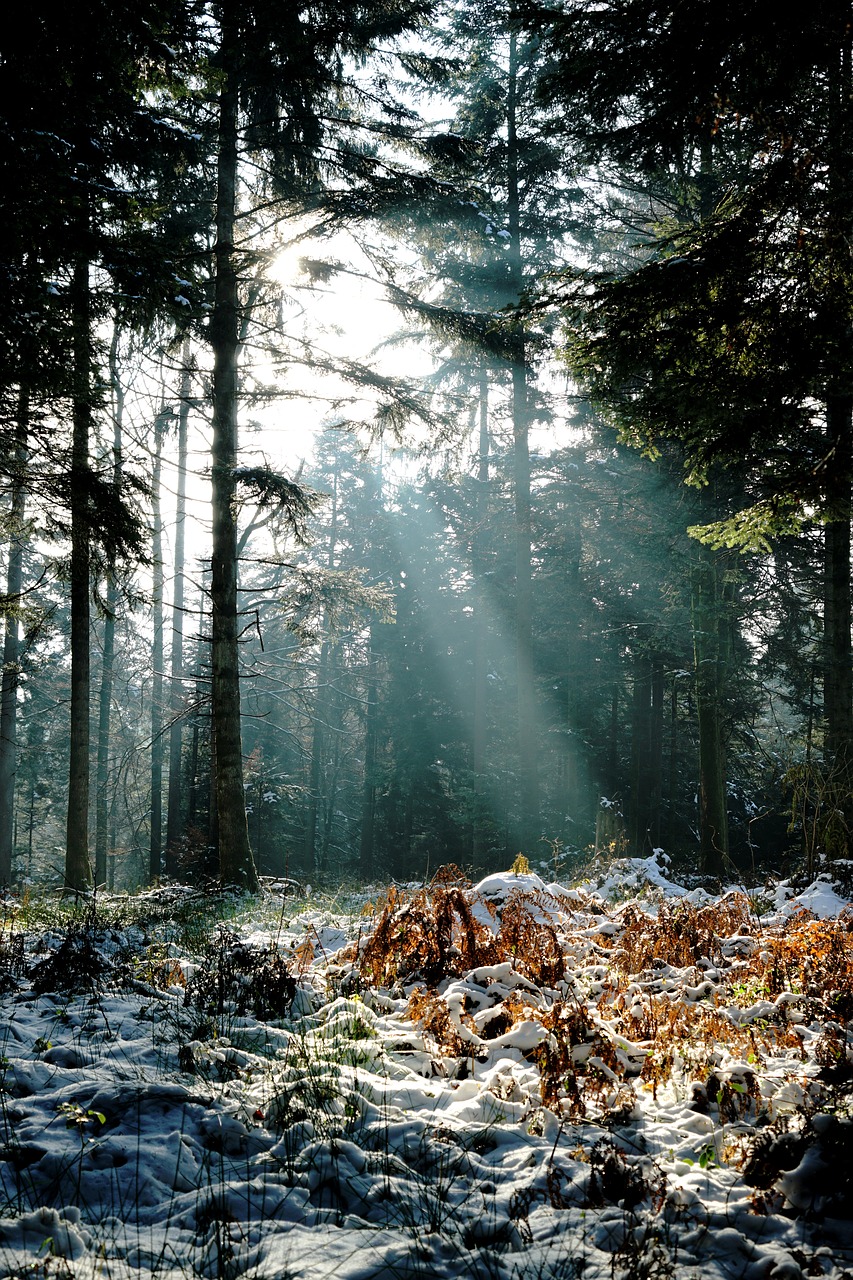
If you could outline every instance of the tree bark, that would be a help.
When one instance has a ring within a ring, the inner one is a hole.
[[[185,549],[188,431],[192,371],[189,339],[184,340],[179,397],[177,498],[176,502],[170,675],[171,679],[168,794],[166,834],[166,872],[173,876],[176,872],[176,853],[181,838],[183,717],[184,697],[184,658],[183,653],[185,586]]]
[[[364,761],[364,776],[362,792],[359,868],[362,880],[371,881],[374,872],[375,825],[378,741],[378,676],[377,627],[371,625],[368,658],[368,675],[366,695]]]
[[[304,846],[304,861],[307,873],[321,877],[320,862],[324,860],[317,857],[317,826],[321,803],[321,796],[326,748],[326,733],[330,709],[329,685],[332,649],[331,641],[325,637],[321,644],[317,673],[313,713],[312,740]],[[336,447],[334,463],[331,518],[327,558],[327,566],[330,570],[334,568],[337,550],[339,466],[339,455]],[[324,615],[322,626],[324,633],[328,624],[328,618]]]
[[[111,737],[112,698],[115,651],[115,626],[118,595],[115,574],[110,566],[107,575],[101,681],[99,696],[98,738],[96,772],[95,881],[99,887],[108,883],[109,808],[109,761]],[[118,324],[114,328],[109,357],[110,379],[113,395],[113,484],[117,493],[120,489],[122,480],[122,440],[124,401],[124,391],[118,370]]]
[[[220,40],[221,85],[219,104],[214,305],[209,329],[214,356],[212,446],[212,699],[219,865],[221,881],[255,893],[258,881],[249,841],[243,778],[238,640],[236,499],[237,417],[239,324],[238,285],[234,243],[237,203],[238,133],[238,32],[232,3],[224,6]]]
[[[474,780],[472,827],[472,855],[475,867],[485,869],[488,842],[487,835],[488,795],[486,768],[488,685],[486,642],[488,628],[483,606],[486,598],[485,579],[486,564],[484,551],[485,527],[487,517],[490,468],[489,403],[488,369],[482,368],[479,382],[479,425],[476,505],[476,527],[473,539],[472,571],[477,595],[474,616],[474,640],[472,769]]]
[[[824,547],[824,762],[835,818],[828,825],[824,846],[828,856],[850,858],[853,824],[853,657],[851,650],[851,490],[853,483],[853,365],[850,360],[853,331],[850,320],[849,281],[850,242],[853,237],[853,156],[850,149],[853,138],[853,31],[848,4],[844,6],[839,31],[838,55],[828,69],[828,82],[832,103],[829,144],[832,161],[828,190],[831,219],[827,249],[828,303],[834,312],[836,337],[823,355],[828,369],[826,400],[827,459],[824,469],[827,518]]]
[[[29,408],[27,394],[22,391],[19,400],[15,439],[14,474],[9,515],[10,534],[9,539],[6,588],[8,603],[4,624],[2,687],[0,694],[0,888],[11,884],[13,872],[14,843],[15,784],[17,768],[17,693],[20,675],[20,632],[18,612],[23,582],[23,560],[26,493],[25,475],[26,470]]]
[[[728,855],[727,796],[722,718],[723,662],[721,639],[723,596],[719,582],[718,553],[703,545],[699,549],[699,558],[693,572],[692,591],[692,612],[699,748],[699,806],[700,870],[707,875],[722,876]]]
[[[649,814],[648,773],[651,742],[651,708],[652,678],[650,657],[645,651],[639,650],[633,657],[631,757],[630,762],[630,788],[628,800],[628,831],[629,853],[639,857],[644,851],[648,834]]]
[[[825,666],[824,677],[824,701],[826,720],[826,750],[827,764],[831,769],[844,768],[850,757],[851,725],[853,718],[853,690],[851,686],[851,663],[850,626],[851,622],[849,561],[851,545],[849,519],[835,519],[827,524],[825,535],[825,595],[824,618]]]
[[[151,804],[149,858],[149,880],[153,883],[159,879],[161,872],[162,846],[162,782],[164,753],[163,724],[164,611],[164,582],[160,488],[163,442],[167,412],[161,409],[155,420],[152,489],[152,595],[153,627],[151,703]]]
[[[81,256],[74,265],[71,285],[72,331],[74,370],[73,428],[70,480],[71,532],[70,604],[71,608],[71,668],[69,781],[66,832],[65,892],[75,892],[89,887],[92,879],[88,840],[90,716],[90,518],[88,494],[89,466],[89,446],[92,412],[91,394],[92,324],[88,260]]]
[[[826,497],[831,516],[825,528],[824,543],[824,669],[823,692],[825,725],[824,764],[828,780],[833,820],[828,824],[823,844],[829,857],[849,857],[853,827],[853,796],[850,789],[853,776],[853,652],[851,648],[851,480],[853,465],[851,454],[853,396],[839,394],[830,397],[827,407],[827,427],[830,449]]]
[[[660,654],[654,653],[651,658],[651,702],[649,763],[647,772],[648,792],[648,834],[652,849],[660,847],[662,828],[664,725],[664,705],[665,701],[664,678],[664,663]]]

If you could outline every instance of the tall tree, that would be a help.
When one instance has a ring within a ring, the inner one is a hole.
[[[161,503],[161,474],[163,445],[166,421],[171,411],[162,407],[155,420],[154,431],[152,490],[152,617],[153,627],[150,724],[151,728],[151,803],[149,875],[152,882],[160,878],[162,865],[162,784],[164,749],[163,711],[164,657],[164,572]]]
[[[221,80],[218,123],[215,264],[215,292],[209,332],[213,354],[212,495],[211,654],[215,784],[220,870],[223,881],[254,891],[258,885],[248,837],[243,781],[238,642],[236,494],[239,318],[238,277],[235,240],[238,191],[240,32],[236,7],[227,1],[222,7],[217,64]]]
[[[701,536],[714,545],[759,546],[802,525],[809,506],[818,506],[825,522],[824,616],[825,638],[824,718],[826,767],[836,777],[838,803],[845,812],[853,721],[850,636],[851,322],[849,239],[851,224],[851,33],[848,6],[828,0],[806,14],[780,11],[767,3],[711,11],[696,3],[667,14],[640,1],[627,4],[581,4],[537,14],[556,69],[546,91],[567,103],[566,126],[590,159],[622,173],[623,181],[657,181],[657,227],[648,224],[639,271],[580,287],[587,297],[571,314],[583,335],[573,346],[587,383],[618,416],[628,437],[647,449],[670,437],[682,445],[687,477],[703,485],[714,470],[727,467],[739,473],[740,509],[724,509]],[[667,186],[680,192],[681,227],[663,225]]]
[[[169,765],[166,837],[166,870],[170,875],[175,873],[175,855],[181,837],[182,799],[184,692],[184,629],[187,498],[188,432],[192,384],[191,347],[189,338],[185,337],[182,347],[178,413],[177,489],[174,529],[172,617],[170,661],[171,696],[170,701]]]
[[[28,249],[12,265],[12,275],[41,278],[43,292],[57,298],[56,314],[50,326],[37,326],[46,373],[38,373],[39,360],[18,361],[16,375],[42,413],[47,406],[71,436],[66,450],[44,429],[31,438],[42,454],[42,497],[52,488],[54,529],[60,504],[69,511],[70,589],[72,604],[69,791],[66,830],[67,847],[66,886],[72,892],[92,882],[88,848],[91,576],[93,548],[99,543],[134,557],[141,550],[139,522],[119,493],[91,466],[95,427],[101,411],[97,325],[104,312],[118,301],[123,323],[143,323],[175,306],[174,253],[176,238],[165,235],[160,212],[169,207],[169,165],[172,179],[190,143],[162,115],[162,91],[176,53],[162,38],[167,33],[180,44],[179,7],[166,0],[151,0],[133,7],[96,0],[76,0],[46,20],[41,13],[23,14],[13,33],[4,33],[2,107],[7,126],[5,150],[15,154],[29,203],[24,230],[15,232],[12,253],[25,235]],[[44,457],[49,459],[53,474],[45,478]]]
[[[115,565],[107,564],[107,574],[100,685],[96,769],[95,880],[96,887],[108,884],[109,807],[109,779],[113,686],[116,634],[116,618],[119,596]],[[121,489],[122,475],[123,426],[125,391],[119,366],[119,349],[120,327],[115,323],[110,349],[109,362],[110,385],[112,394],[113,439],[112,446],[112,482],[117,491]]]
[[[392,38],[411,28],[430,7],[426,0],[376,0],[355,6],[324,2],[305,12],[288,3],[244,6],[225,0],[214,9],[217,22],[216,73],[218,122],[216,150],[217,179],[214,301],[208,333],[213,353],[212,506],[212,695],[221,878],[251,889],[257,886],[246,821],[240,729],[236,504],[237,492],[240,303],[239,282],[247,253],[234,236],[241,213],[239,157],[242,140],[257,157],[265,156],[269,179],[266,191],[243,192],[260,207],[272,198],[280,211],[295,214],[324,205],[319,180],[332,175],[346,187],[336,206],[354,210],[358,204],[347,193],[354,183],[371,177],[374,168],[360,145],[348,150],[340,134],[348,115],[337,108],[326,113],[324,106],[345,96],[344,68],[348,59],[358,60],[382,38]]]
[[[7,562],[2,677],[0,688],[0,885],[8,886],[12,881],[14,845],[15,781],[17,769],[17,745],[18,693],[21,653],[19,621],[23,586],[23,557],[25,541],[27,436],[29,411],[26,390],[20,393],[14,457],[12,461],[12,488],[8,524],[8,558]]]

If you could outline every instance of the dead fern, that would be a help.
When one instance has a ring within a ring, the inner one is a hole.
[[[526,893],[516,889],[510,893],[502,910],[497,945],[504,956],[511,959],[518,970],[540,985],[553,988],[565,978],[565,961],[561,944],[556,930],[548,915],[557,905],[556,900],[543,893]]]
[[[536,1049],[535,1058],[540,1074],[540,1090],[543,1104],[554,1110],[567,1109],[572,1119],[586,1116],[586,1107],[578,1084],[577,1065],[573,1051],[587,1044],[592,1035],[592,1028],[585,1010],[578,1003],[558,1001],[540,1019],[550,1035]]]
[[[410,995],[407,1012],[410,1019],[420,1024],[422,1032],[429,1035],[436,1043],[442,1056],[462,1057],[471,1051],[471,1044],[461,1036],[451,1016],[450,1011],[445,1001],[437,993],[419,987]]]
[[[428,886],[400,905],[393,898],[387,902],[372,933],[360,953],[358,963],[361,976],[379,987],[420,979],[431,989],[447,976],[458,976],[470,969],[498,962],[499,954],[492,931],[472,915],[472,893],[459,868],[452,866],[440,870]]]

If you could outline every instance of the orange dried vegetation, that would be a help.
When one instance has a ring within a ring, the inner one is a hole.
[[[767,948],[770,954],[764,962],[763,976],[770,994],[776,995],[785,990],[793,991],[819,1001],[831,1015],[846,1021],[853,1019],[853,940],[849,922],[845,920],[819,920],[803,915],[792,919],[781,936],[768,939]]]
[[[625,927],[619,938],[614,958],[625,972],[636,973],[652,966],[656,960],[682,969],[704,958],[717,963],[721,958],[720,941],[736,933],[752,932],[756,919],[746,894],[734,893],[713,904],[698,908],[692,904],[681,901],[662,903],[656,918],[631,907],[624,914]]]
[[[565,977],[565,958],[555,927],[548,921],[548,911],[559,905],[550,895],[543,893],[524,893],[516,889],[509,896],[502,910],[498,944],[504,958],[512,959],[519,970],[541,985],[553,987]]]
[[[466,1055],[471,1049],[471,1045],[460,1034],[452,1019],[447,1004],[437,993],[419,987],[410,995],[407,1010],[409,1018],[419,1023],[422,1031],[427,1034],[435,1041],[442,1055],[457,1057]]]
[[[499,958],[494,936],[491,930],[475,918],[471,910],[469,885],[458,868],[452,866],[440,870],[429,885],[400,905],[394,900],[389,900],[359,957],[360,974],[375,985],[390,985],[396,982],[421,978],[428,987],[435,987],[444,977],[460,975],[472,968],[496,962]]]

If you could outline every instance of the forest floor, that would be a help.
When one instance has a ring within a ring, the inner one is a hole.
[[[714,896],[672,884],[663,866],[651,859],[619,862],[580,886],[547,885],[535,875],[506,873],[470,886],[449,868],[428,886],[301,902],[269,888],[260,899],[204,897],[180,885],[127,899],[102,897],[75,907],[8,897],[0,942],[0,1277],[58,1277],[358,1280],[473,1276],[474,1280],[699,1276],[771,1280],[853,1276],[853,911],[826,878],[797,893],[786,883]]]

